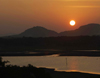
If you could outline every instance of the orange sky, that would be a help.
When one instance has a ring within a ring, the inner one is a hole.
[[[64,31],[67,30],[71,30],[79,28],[79,26],[91,23],[96,23],[100,24],[100,0],[0,0],[0,35],[4,34],[15,33],[20,33],[24,31],[26,29],[30,28],[34,26],[42,26],[49,29],[54,30],[58,32]],[[70,26],[69,23],[70,20],[74,20],[76,21],[76,25],[73,27]]]

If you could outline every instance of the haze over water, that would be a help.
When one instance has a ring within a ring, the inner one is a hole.
[[[11,62],[7,64],[9,64],[23,66],[27,66],[28,64],[32,64],[34,66],[39,67],[54,68],[55,68],[56,71],[67,71],[65,72],[70,71],[77,71],[89,73],[100,74],[100,57],[87,57],[83,56],[85,57],[75,56],[57,56],[59,57],[51,56],[13,56],[15,57],[11,56],[13,57],[3,57],[3,60],[8,60]]]

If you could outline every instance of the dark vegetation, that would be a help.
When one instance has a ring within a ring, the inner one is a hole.
[[[66,37],[68,36],[64,36],[60,37],[48,37],[42,38],[44,37],[35,38],[31,37],[15,38],[10,38],[12,37],[6,38],[0,38],[0,54],[1,56],[6,55],[19,55],[17,56],[22,55],[43,55],[48,54],[46,55],[59,53],[61,55],[70,55],[68,56],[72,55],[81,56],[81,55],[83,56],[87,55],[85,56],[100,56],[100,52],[99,51],[95,52],[91,52],[93,51],[89,52],[77,51],[78,50],[100,50],[100,36],[72,36]],[[36,54],[30,54],[27,52],[36,52]],[[21,53],[18,53],[19,52]]]
[[[0,74],[0,78],[51,78],[50,74],[48,72],[47,73],[45,68],[37,68],[33,66],[30,64],[27,65],[29,66],[25,66],[21,67],[16,65],[5,65],[5,63],[9,62],[7,61],[8,62],[4,61],[1,60],[2,59],[0,56]]]
[[[92,74],[83,73],[75,72],[62,72],[54,71],[54,69],[41,68],[37,68],[33,66],[30,64],[27,65],[29,66],[25,66],[21,67],[16,65],[6,65],[5,67],[5,63],[3,66],[2,63],[6,62],[1,60],[0,61],[0,78],[100,78],[100,75]],[[0,58],[2,59],[1,56]]]
[[[37,38],[28,37],[18,38],[0,38],[0,52],[11,52],[26,51],[33,51],[42,49],[46,49],[61,50],[100,50],[100,36],[76,36],[70,37],[64,36],[66,37],[62,36],[64,37],[49,37],[41,38],[43,37]]]
[[[37,68],[31,65],[21,67],[14,65],[15,66],[9,65],[5,67],[1,67],[0,70],[0,78],[51,78],[50,74],[47,72],[46,72],[44,68]]]

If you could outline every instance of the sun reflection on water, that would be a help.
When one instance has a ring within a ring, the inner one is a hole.
[[[77,70],[78,68],[78,62],[76,58],[72,58],[68,63],[69,65],[68,66],[69,70]]]

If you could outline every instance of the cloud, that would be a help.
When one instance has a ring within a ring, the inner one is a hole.
[[[79,8],[100,8],[100,6],[65,6],[68,7]]]

